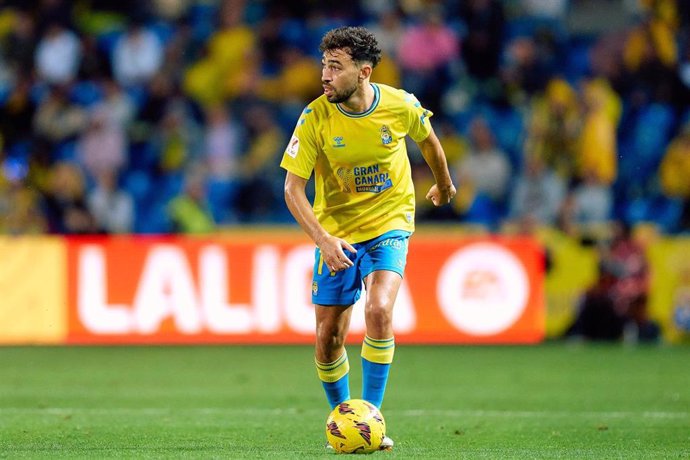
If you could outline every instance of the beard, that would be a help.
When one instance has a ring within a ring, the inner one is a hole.
[[[340,90],[336,90],[336,89],[332,87],[332,93],[327,96],[327,100],[331,103],[342,103],[346,101],[354,94],[357,89],[357,85],[353,84],[351,87]]]

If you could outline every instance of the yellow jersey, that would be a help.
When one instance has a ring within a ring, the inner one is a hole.
[[[339,104],[329,103],[324,94],[307,106],[302,113],[281,161],[281,167],[298,176],[308,180],[314,171],[315,185],[314,214],[327,232],[351,243],[366,241],[392,230],[414,231],[415,197],[405,139],[408,134],[416,142],[422,142],[431,133],[430,117],[432,112],[423,108],[414,95],[385,85],[372,83],[375,95],[374,101],[367,111],[359,113],[346,112]]]

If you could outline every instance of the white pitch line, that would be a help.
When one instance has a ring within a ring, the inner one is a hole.
[[[323,412],[315,409],[283,408],[170,408],[95,408],[61,407],[31,408],[10,407],[0,408],[0,414],[15,415],[68,415],[73,414],[96,415],[129,415],[156,416],[182,414],[191,415],[225,415],[274,416],[304,414],[317,414]],[[681,419],[690,418],[690,412],[672,411],[538,411],[451,409],[391,409],[384,412],[388,415],[408,417],[433,416],[459,417],[522,418],[560,418],[578,416],[593,418],[641,418],[664,419]]]

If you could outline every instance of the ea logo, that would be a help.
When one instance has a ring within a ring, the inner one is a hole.
[[[490,335],[499,333],[507,329],[517,321],[527,306],[529,283],[523,265],[512,253],[500,246],[489,243],[478,243],[462,248],[451,256],[441,270],[437,286],[437,295],[442,311],[451,324],[461,331],[474,335]]]

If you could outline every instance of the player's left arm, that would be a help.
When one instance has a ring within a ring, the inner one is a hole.
[[[430,133],[425,139],[417,143],[426,162],[430,168],[434,176],[436,182],[430,189],[426,196],[426,198],[432,201],[435,206],[441,206],[450,202],[456,193],[456,189],[452,181],[449,170],[445,153],[441,144],[433,129],[434,128],[430,128]]]

